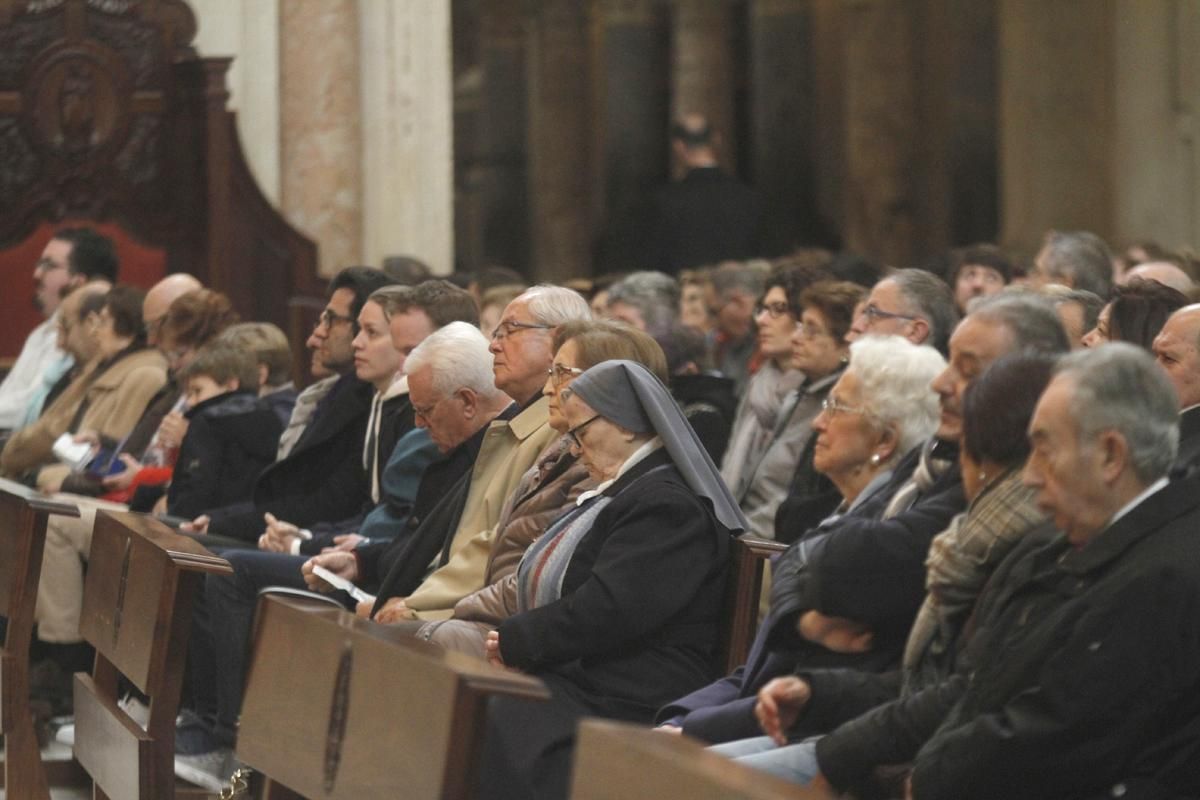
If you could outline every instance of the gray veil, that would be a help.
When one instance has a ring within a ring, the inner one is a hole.
[[[726,527],[735,532],[750,530],[749,524],[699,439],[667,388],[645,366],[629,360],[612,360],[598,363],[571,382],[570,389],[602,416],[635,433],[656,433],[662,440],[666,450],[687,484],[697,495],[707,498],[712,504],[715,516]]]

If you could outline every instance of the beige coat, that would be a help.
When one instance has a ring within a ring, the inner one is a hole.
[[[82,399],[88,406],[76,430],[94,430],[105,438],[119,441],[125,438],[143,414],[149,402],[167,381],[165,358],[155,349],[144,349],[123,357],[94,378],[90,372],[76,380],[38,421],[16,433],[0,455],[0,469],[6,475],[17,475],[45,464],[38,477],[39,487],[50,480],[59,479],[69,473],[69,467],[55,463],[51,449],[56,438],[67,430]],[[69,408],[59,408],[59,403],[69,394],[74,395],[74,403],[68,398]],[[52,411],[54,415],[45,425],[41,424]]]
[[[548,424],[548,399],[543,397],[509,421],[492,421],[472,470],[471,486],[451,547],[449,561],[430,575],[406,600],[406,604],[421,620],[447,619],[459,599],[483,587],[496,527],[507,499],[515,492],[521,479],[557,434]]]

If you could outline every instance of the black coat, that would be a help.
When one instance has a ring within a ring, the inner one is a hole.
[[[885,641],[866,654],[848,655],[835,653],[799,639],[794,624],[801,611],[812,608],[826,611],[828,585],[815,582],[814,563],[838,569],[842,555],[863,552],[873,542],[885,543],[887,552],[899,553],[923,563],[924,555],[917,556],[921,539],[927,544],[965,505],[956,464],[907,510],[887,520],[879,519],[896,491],[910,478],[920,456],[918,447],[899,462],[890,481],[850,512],[805,534],[775,561],[771,611],[759,629],[746,663],[728,676],[664,706],[657,715],[657,721],[679,723],[688,734],[713,743],[762,735],[753,714],[757,691],[772,678],[800,670],[847,667],[876,672],[897,666],[902,642]],[[907,580],[880,589],[906,598],[913,589]],[[831,546],[845,536],[845,545]]]
[[[341,378],[321,402],[312,420],[287,458],[275,462],[262,471],[256,480],[251,502],[216,508],[208,512],[211,518],[208,533],[254,542],[265,528],[263,516],[267,511],[284,520],[305,528],[321,520],[341,520],[358,514],[369,499],[369,489],[362,461],[365,434],[374,387],[351,374]]]
[[[673,275],[682,269],[712,264],[725,260],[742,260],[763,255],[763,216],[761,199],[753,189],[716,167],[691,169],[682,180],[661,188],[655,196],[650,217],[650,252],[654,258],[654,268]]]
[[[1082,548],[1075,548],[1062,536],[1025,538],[999,567],[980,598],[962,673],[945,683],[883,707],[840,729],[817,745],[822,769],[835,785],[847,786],[871,764],[904,762],[915,757],[914,795],[921,798],[1074,798],[1101,795],[1144,798],[1200,796],[1200,536],[1200,477],[1174,482],[1146,500]]]
[[[601,510],[573,554],[563,579],[561,600],[509,617],[499,626],[501,649],[506,663],[532,673],[563,678],[577,700],[594,714],[649,722],[656,708],[683,688],[697,687],[712,678],[731,535],[713,516],[709,504],[689,489],[662,449],[637,464],[603,492],[613,500]]]
[[[406,520],[405,529],[392,540],[378,542],[358,548],[356,552],[361,581],[377,587],[374,614],[391,597],[405,597],[413,592],[428,574],[430,564],[436,559],[439,565],[445,563],[449,556],[449,546],[456,530],[470,489],[472,470],[489,426],[484,424],[475,434],[426,468],[419,484],[412,511]]]
[[[1194,472],[1200,464],[1200,405],[1182,412],[1179,421],[1180,438],[1178,454],[1172,470],[1173,474],[1182,477]]]
[[[190,519],[208,509],[246,500],[259,473],[274,461],[283,427],[271,406],[252,393],[239,391],[220,395],[198,404],[186,413],[190,425],[182,441],[167,496],[169,514]]]

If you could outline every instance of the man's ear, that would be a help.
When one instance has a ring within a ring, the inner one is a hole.
[[[258,385],[260,388],[266,385],[269,375],[269,367],[265,364],[258,364],[257,371],[258,369]]]
[[[932,329],[928,321],[922,318],[917,318],[910,321],[912,328],[912,332],[908,338],[915,344],[923,344],[927,343],[932,333]]]
[[[463,413],[465,418],[472,419],[479,413],[479,396],[472,390],[466,387],[461,387],[453,394],[458,396],[462,399]]]
[[[1101,460],[1100,466],[1102,478],[1107,485],[1113,484],[1129,465],[1129,447],[1125,437],[1115,430],[1102,431],[1096,444],[1098,456]]]

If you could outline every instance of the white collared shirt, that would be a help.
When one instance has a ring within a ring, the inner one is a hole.
[[[1165,475],[1151,484],[1144,490],[1129,502],[1116,512],[1105,527],[1109,528],[1113,525],[1121,518],[1129,513],[1149,497],[1163,488],[1168,484],[1168,479]]]

